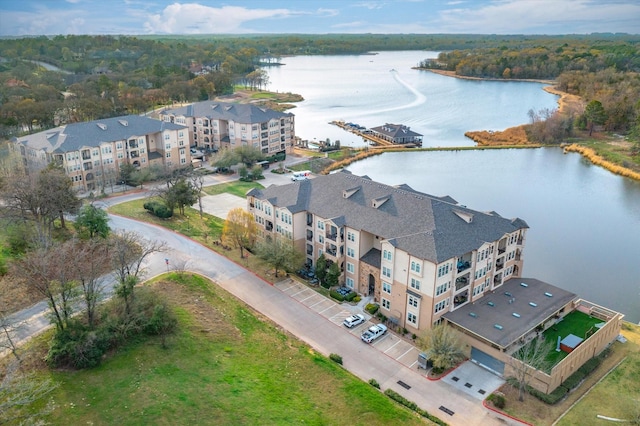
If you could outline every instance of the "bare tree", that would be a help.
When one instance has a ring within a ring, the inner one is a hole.
[[[2,312],[0,312],[0,352],[7,350],[11,352],[18,362],[21,360],[17,350],[17,339],[16,332],[20,329],[23,324],[19,322]]]
[[[197,173],[193,173],[191,176],[191,182],[193,187],[197,193],[200,217],[202,220],[203,216],[203,206],[202,202],[204,182],[204,175]]]
[[[65,242],[50,247],[37,249],[29,253],[14,265],[14,273],[23,279],[26,284],[46,299],[51,309],[51,320],[56,326],[58,330],[64,330],[73,312],[73,303],[77,296],[76,285],[73,274],[73,268],[70,268],[76,255],[74,249],[74,244],[70,242]]]
[[[13,362],[8,365],[3,378],[0,384],[0,424],[38,424],[39,418],[52,412],[55,404],[51,401],[34,410],[32,406],[33,403],[40,400],[57,388],[58,385],[53,382],[50,378],[39,378],[32,374],[21,374],[18,362]]]
[[[64,213],[76,213],[81,203],[73,191],[72,183],[62,170],[54,166],[50,166],[35,174],[24,174],[17,173],[7,179],[4,183],[1,197],[3,201],[2,210],[4,215],[10,218],[34,223],[36,231],[38,246],[46,247],[50,245],[52,240],[51,234],[55,220],[60,219],[61,225],[65,226]]]
[[[275,268],[275,277],[278,278],[278,271],[282,269],[289,272],[298,268],[302,265],[304,258],[304,254],[295,248],[291,241],[284,240],[283,238],[268,238],[257,243],[257,252],[258,256],[269,264]]]
[[[509,364],[513,371],[518,384],[519,394],[518,401],[524,401],[525,392],[531,381],[533,374],[536,370],[546,370],[549,365],[548,356],[554,345],[542,337],[538,337],[519,349],[511,355]]]
[[[72,266],[82,291],[82,295],[85,306],[85,310],[89,327],[93,328],[95,324],[97,305],[102,300],[104,293],[104,284],[100,278],[105,272],[104,261],[109,258],[109,247],[107,241],[100,239],[93,239],[88,241],[78,240],[73,240],[74,244],[76,256],[72,259]]]
[[[129,231],[120,231],[113,234],[111,242],[111,260],[113,269],[118,281],[116,288],[116,294],[124,299],[126,313],[130,312],[130,306],[134,296],[133,290],[144,272],[142,264],[147,257],[156,252],[162,252],[166,250],[166,244],[156,241],[152,241],[146,240],[141,236],[135,232]]]
[[[178,259],[173,261],[173,265],[172,269],[180,276],[184,275],[186,272],[188,268],[189,262],[189,260],[185,259]]]

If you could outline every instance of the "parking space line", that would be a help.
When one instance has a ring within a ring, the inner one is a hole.
[[[333,308],[334,307],[333,303],[332,305],[317,313],[321,314],[326,311]]]
[[[413,368],[416,363],[417,365],[417,361],[415,361],[410,365],[407,367],[412,368]]]
[[[344,316],[344,318],[343,319],[349,316],[349,312],[347,311],[342,311],[338,313],[333,315],[330,319],[337,318],[335,317],[340,317]]]
[[[316,296],[316,293],[314,292],[315,293],[310,296],[303,299],[300,299],[300,302],[304,302],[304,301],[313,297]]]
[[[280,291],[286,292],[292,288],[296,287],[296,284],[293,284],[287,287],[283,287],[277,286],[282,290]]]
[[[309,305],[309,308],[312,308],[317,305],[326,301],[327,301],[327,299],[323,297],[320,301],[313,304],[314,305]]]
[[[395,359],[397,359],[397,360],[401,358],[414,349],[415,349],[414,347],[410,347],[410,349],[409,349],[401,355]]]
[[[299,294],[303,292],[308,290],[307,288],[303,288],[302,290],[297,292],[290,295],[292,297],[294,297]]]
[[[402,341],[399,340],[386,350],[382,353],[387,353],[387,351],[391,350],[393,348],[399,343]]]

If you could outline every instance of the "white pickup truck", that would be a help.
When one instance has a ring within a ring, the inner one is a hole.
[[[375,340],[386,333],[387,329],[386,325],[381,324],[377,324],[370,327],[364,332],[362,333],[361,338],[364,342],[369,343],[373,342]]]

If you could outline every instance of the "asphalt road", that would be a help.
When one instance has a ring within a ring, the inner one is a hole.
[[[186,262],[186,269],[199,273],[213,280],[220,286],[306,343],[315,350],[325,355],[336,353],[342,356],[344,367],[363,380],[376,379],[383,390],[390,388],[452,425],[503,425],[512,421],[498,420],[492,412],[483,407],[481,401],[458,391],[452,386],[441,381],[430,381],[423,375],[379,351],[374,345],[365,344],[355,335],[287,295],[276,286],[272,286],[241,266],[187,238],[157,226],[111,215],[110,225],[112,229],[123,229],[136,232],[151,240],[163,241],[170,249],[164,253],[155,253],[148,258],[144,265],[145,279],[164,273],[178,262]],[[25,323],[19,332],[23,339],[34,335],[50,326],[45,314],[48,308],[45,302],[15,314],[16,319]],[[121,197],[100,201],[105,207],[120,202],[145,196],[145,194],[128,194]],[[113,278],[105,277],[105,287],[110,288]],[[455,414],[449,415],[439,408],[443,406]],[[403,387],[397,382],[402,382],[410,388]],[[168,267],[165,259],[169,259]]]

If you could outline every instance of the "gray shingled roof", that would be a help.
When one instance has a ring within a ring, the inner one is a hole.
[[[542,281],[531,278],[512,278],[493,292],[487,294],[476,302],[468,304],[452,312],[448,312],[444,316],[447,320],[501,347],[506,348],[557,312],[568,303],[577,298],[577,295]],[[524,287],[520,283],[524,283],[528,286]],[[496,328],[497,323],[502,329]],[[532,306],[530,302],[536,305]]]
[[[451,202],[451,197],[437,197],[375,182],[365,177],[356,176],[346,171],[280,186],[273,185],[267,188],[250,190],[248,194],[260,199],[267,200],[276,206],[288,208],[291,213],[307,211],[328,219],[340,217],[340,222],[355,229],[365,231],[389,240],[397,247],[417,257],[438,263],[456,256],[461,256],[480,247],[483,243],[497,240],[506,234],[528,226],[525,221],[518,219],[506,219],[496,214],[478,212]],[[472,217],[470,222],[461,218],[460,213]],[[379,207],[373,207],[374,199]]]
[[[391,124],[387,123],[386,125],[370,128],[375,132],[386,135],[392,138],[422,137],[423,135],[413,131],[408,127],[401,124]]]
[[[60,153],[76,151],[83,147],[98,147],[101,143],[126,140],[132,137],[141,136],[166,130],[174,130],[185,129],[185,126],[165,122],[147,117],[135,115],[130,115],[77,123],[73,123],[38,133],[14,139],[32,149],[42,149],[50,153],[56,152]]]
[[[243,123],[258,123],[267,122],[273,119],[279,119],[283,117],[293,116],[292,113],[279,112],[274,110],[250,104],[228,103],[212,101],[204,101],[182,107],[164,111],[163,114],[189,117],[205,117],[211,119],[218,119]]]

